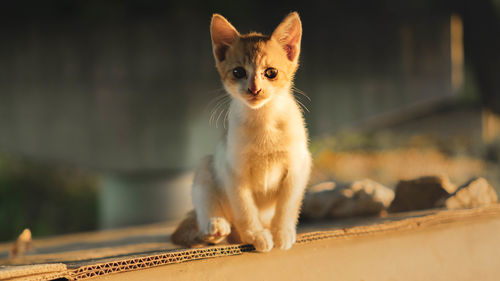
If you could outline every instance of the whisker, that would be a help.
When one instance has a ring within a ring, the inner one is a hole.
[[[292,92],[295,98],[295,100],[299,105],[300,110],[304,113],[304,110],[308,112],[310,112],[306,105],[308,101],[310,104],[311,100],[310,99],[306,99],[306,97],[302,95],[297,94]]]
[[[216,121],[216,128],[218,128],[219,117],[220,118],[222,114],[223,112],[224,114],[224,112],[229,110],[225,108],[224,108],[223,107],[219,114]]]
[[[220,108],[222,103],[223,103],[223,100],[222,100],[218,102],[211,111],[209,122],[210,125],[213,125],[213,121],[214,121],[216,115]]]
[[[296,99],[301,100],[299,101],[310,103],[311,101],[310,99],[306,99],[308,98],[304,96],[299,94],[300,93],[293,92],[292,93],[295,98]]]
[[[228,95],[226,95],[218,100],[216,105],[215,105],[211,111],[211,115],[209,121],[210,124],[212,124],[214,120],[215,116],[219,110],[230,98]]]
[[[210,113],[209,124],[212,124],[213,115],[215,114],[217,107],[218,103],[214,108],[210,110]]]
[[[292,91],[300,94],[307,98],[310,102],[311,100],[311,98],[303,91],[294,86],[292,86]]]
[[[208,102],[207,106],[206,107],[207,109],[211,107],[214,104],[228,96],[230,96],[226,93],[223,93],[223,94],[216,96]]]
[[[300,100],[296,99],[296,100],[302,108],[304,108],[309,114],[310,111],[309,110]]]
[[[292,85],[292,89],[297,90],[295,91],[300,92],[304,94],[305,94],[305,92],[294,85]]]
[[[209,125],[212,126],[213,126],[213,122],[214,116],[215,115],[217,111],[215,110],[213,110],[209,119]]]
[[[224,127],[225,130],[226,128],[226,124],[228,116],[230,112],[230,108],[229,108],[226,113],[223,123]]]
[[[292,90],[293,95],[294,94],[298,94],[302,96],[308,100],[310,103],[311,99],[311,98],[303,93],[295,91],[296,90]]]
[[[210,125],[211,123],[212,127],[215,120],[215,127],[218,128],[218,122],[220,118],[220,117],[226,109],[225,107],[230,101],[231,100],[229,96],[225,99],[220,100],[212,112],[210,120]],[[214,117],[217,116],[217,119]]]

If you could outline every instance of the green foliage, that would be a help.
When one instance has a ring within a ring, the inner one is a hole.
[[[455,156],[464,155],[482,157],[484,153],[484,148],[474,146],[470,137],[461,135],[457,136],[449,136],[445,137],[431,134],[405,134],[387,129],[370,133],[366,133],[351,131],[345,131],[334,136],[330,136],[313,139],[310,145],[310,150],[314,156],[323,151],[327,150],[335,152],[375,151],[379,151],[392,150],[398,148],[408,149],[412,148],[419,149],[434,149],[450,156]]]
[[[30,228],[34,237],[36,237],[95,229],[97,225],[97,181],[95,176],[77,169],[57,167],[4,156],[0,156],[0,241],[13,240],[19,235],[24,228]]]

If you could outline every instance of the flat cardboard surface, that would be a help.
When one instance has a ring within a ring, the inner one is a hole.
[[[94,280],[120,280],[124,281],[141,280],[225,280],[253,281],[258,280],[284,280],[289,281],[300,280],[385,281],[393,280],[416,281],[428,280],[439,281],[459,280],[470,281],[497,281],[500,277],[499,259],[500,253],[500,238],[498,231],[500,227],[500,219],[486,221],[482,220],[471,224],[458,224],[451,227],[443,226],[434,227],[403,233],[393,233],[376,236],[342,240],[321,240],[311,243],[294,245],[290,251],[275,250],[265,254],[253,253],[246,253],[240,256],[207,259],[117,274],[98,277]],[[496,235],[490,232],[497,229]]]
[[[300,226],[297,244],[289,251],[274,250],[266,254],[252,253],[253,247],[248,245],[225,245],[191,249],[181,249],[169,242],[169,236],[176,225],[160,224],[116,230],[70,235],[41,239],[34,237],[33,249],[23,257],[9,260],[8,255],[12,243],[0,244],[0,265],[12,265],[63,263],[68,268],[58,273],[67,279],[74,280],[100,277],[111,278],[138,278],[147,280],[164,277],[165,271],[175,280],[191,279],[222,280],[228,279],[240,270],[251,269],[237,278],[243,280],[272,280],[276,279],[299,280],[333,280],[326,277],[335,270],[344,272],[342,280],[424,280],[416,278],[432,275],[420,275],[419,271],[412,275],[415,279],[400,279],[410,264],[421,267],[426,274],[450,271],[446,278],[431,278],[435,280],[489,280],[494,271],[500,277],[500,263],[497,258],[500,254],[500,204],[489,207],[454,211],[436,210],[392,215],[385,218],[361,218],[308,223]],[[485,277],[480,279],[457,279],[450,276],[473,276]],[[394,279],[374,279],[369,276],[386,276]],[[267,274],[278,274],[270,278],[265,278]],[[315,278],[304,278],[306,273]],[[448,275],[460,271],[460,275]],[[39,278],[30,280],[51,280]]]

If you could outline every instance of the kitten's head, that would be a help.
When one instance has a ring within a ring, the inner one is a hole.
[[[251,108],[259,108],[275,96],[289,91],[296,70],[298,66],[298,61],[302,31],[301,22],[297,13],[293,12],[286,17],[270,36],[263,35],[258,33],[240,34],[222,15],[214,14],[212,18],[211,27],[212,46],[217,68],[225,88],[232,96],[241,100]]]

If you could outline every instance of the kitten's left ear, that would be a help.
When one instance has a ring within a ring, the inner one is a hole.
[[[297,12],[292,12],[283,20],[273,33],[271,37],[278,41],[287,54],[287,58],[294,63],[297,59],[300,52],[300,47],[302,31],[302,27],[301,22],[299,16]]]

